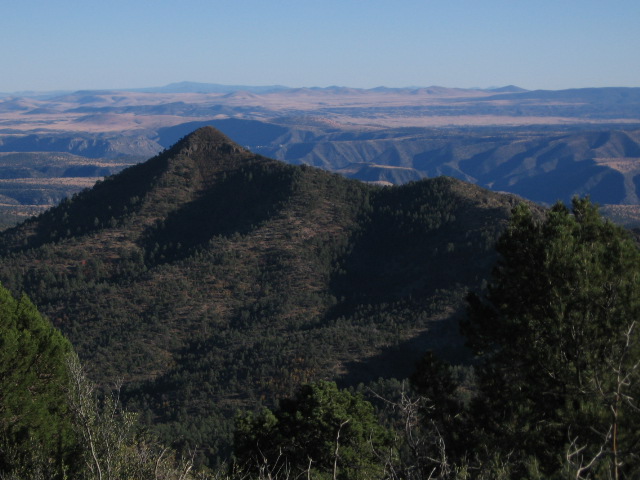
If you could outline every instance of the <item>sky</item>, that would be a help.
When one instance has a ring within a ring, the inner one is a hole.
[[[0,92],[143,88],[184,81],[233,85],[342,86],[363,88],[437,85],[464,88],[515,85],[529,89],[552,89],[616,86],[640,87],[640,0],[627,0],[180,0],[0,0]]]

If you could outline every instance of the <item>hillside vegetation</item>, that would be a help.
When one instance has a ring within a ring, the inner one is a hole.
[[[309,167],[288,165],[248,152],[212,128],[202,128],[158,156],[115,175],[17,227],[4,232],[0,238],[2,283],[16,293],[24,290],[74,345],[93,379],[105,386],[124,378],[126,405],[136,410],[168,440],[199,446],[204,455],[212,458],[228,445],[233,411],[275,404],[277,398],[292,394],[300,384],[324,378],[337,379],[344,385],[409,375],[425,349],[433,348],[447,358],[459,361],[467,356],[458,333],[457,318],[466,290],[480,287],[494,259],[493,246],[517,201],[444,176],[394,188],[374,187]]]
[[[640,473],[640,339],[637,321],[640,310],[640,248],[628,231],[603,219],[588,198],[573,198],[571,209],[558,202],[548,211],[444,177],[390,188],[368,186],[307,167],[293,167],[252,154],[209,127],[189,135],[165,153],[117,175],[2,235],[2,279],[14,290],[28,290],[72,340],[74,347],[41,315],[23,293],[18,301],[0,286],[0,477],[14,479],[242,479],[439,480],[636,478]],[[468,349],[464,349],[458,335],[458,317]]]

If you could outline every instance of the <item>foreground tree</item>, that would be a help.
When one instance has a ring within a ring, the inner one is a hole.
[[[23,479],[48,480],[68,478],[92,480],[111,480],[128,478],[146,478],[158,480],[189,480],[193,461],[177,459],[173,451],[162,446],[137,426],[134,415],[123,410],[116,395],[99,396],[95,386],[85,376],[79,361],[70,344],[36,309],[25,295],[16,301],[6,289],[0,287],[0,479],[13,480]]]
[[[523,204],[516,208],[510,226],[497,245],[501,259],[493,272],[493,279],[484,298],[469,296],[470,317],[463,329],[480,361],[477,369],[480,394],[474,407],[481,438],[492,450],[496,447],[519,463],[521,472],[528,468],[547,474],[570,474],[574,478],[631,478],[640,474],[640,408],[640,344],[640,251],[625,230],[603,219],[588,199],[574,199],[572,211],[561,204],[555,205],[543,219],[536,219],[528,207]]]
[[[463,413],[464,407],[458,396],[458,384],[454,381],[450,365],[437,358],[432,351],[427,351],[416,365],[416,370],[410,378],[411,385],[416,396],[412,399],[404,394],[397,408],[403,418],[405,443],[410,451],[409,467],[415,469],[420,475],[404,473],[402,478],[429,478],[433,479],[456,478],[453,473],[457,467],[451,463],[464,457],[466,445],[464,417]],[[408,431],[409,426],[414,431]]]
[[[25,295],[16,301],[6,289],[0,287],[0,476],[9,475],[26,478],[61,478],[68,467],[76,449],[76,445],[66,403],[67,376],[65,357],[72,350],[69,342],[47,321],[42,317]]]
[[[266,468],[270,476],[297,478],[303,472],[315,478],[362,479],[383,478],[385,459],[389,458],[392,439],[389,432],[378,424],[372,405],[358,396],[337,388],[335,383],[322,381],[317,383],[302,386],[295,397],[281,401],[279,409],[274,411],[266,410],[257,415],[248,414],[238,419],[234,443],[234,450],[239,467],[259,475]]]

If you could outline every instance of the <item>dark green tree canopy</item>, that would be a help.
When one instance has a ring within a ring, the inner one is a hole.
[[[39,313],[25,295],[18,300],[14,299],[6,289],[0,287],[0,473],[12,472],[19,465],[28,465],[37,462],[63,462],[70,453],[74,443],[66,407],[67,376],[65,359],[71,348],[69,342],[46,320]],[[50,469],[61,468],[61,465],[49,465],[41,467]]]
[[[334,382],[321,381],[316,383],[302,386],[294,397],[282,400],[278,409],[272,412],[268,409],[257,415],[249,414],[239,418],[237,422],[234,446],[235,453],[239,465],[255,471],[262,465],[268,465],[272,469],[281,473],[289,468],[294,477],[309,469],[314,473],[314,478],[331,478],[334,472],[340,479],[359,479],[380,478],[382,466],[377,457],[386,454],[391,444],[390,433],[378,424],[372,405],[360,396],[338,388]]]
[[[595,206],[587,199],[575,198],[571,210],[560,204],[555,205],[543,219],[537,219],[524,203],[516,208],[509,228],[498,242],[497,249],[501,256],[485,297],[469,295],[470,319],[462,328],[480,361],[478,371],[480,394],[476,414],[494,445],[502,445],[506,451],[515,449],[539,459],[544,470],[550,472],[573,462],[576,470],[597,457],[591,470],[614,471],[638,474],[638,461],[640,421],[637,401],[640,390],[639,370],[640,252],[627,231],[601,218]],[[572,446],[581,450],[579,454],[569,455]]]

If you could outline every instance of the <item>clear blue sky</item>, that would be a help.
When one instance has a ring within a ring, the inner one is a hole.
[[[255,85],[318,86],[336,85],[368,88],[382,85],[392,87],[412,86],[485,87],[513,84],[530,89],[557,89],[594,86],[640,86],[640,0],[631,0],[272,0],[1,0],[0,25],[0,92],[121,88],[157,86],[185,80],[210,83]]]

